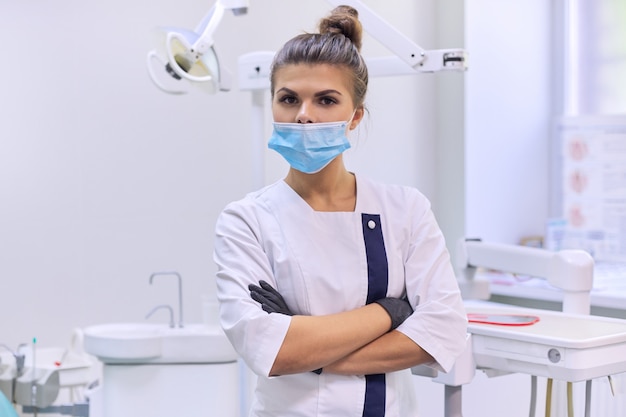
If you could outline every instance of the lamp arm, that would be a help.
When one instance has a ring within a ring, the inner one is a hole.
[[[332,6],[348,5],[358,10],[359,18],[365,30],[376,39],[411,67],[416,69],[424,60],[426,55],[426,51],[392,26],[361,1],[359,0],[327,0]]]
[[[195,30],[196,33],[200,34],[199,38],[193,45],[194,51],[198,54],[202,54],[212,47],[214,42],[213,35],[215,32],[223,17],[226,10],[230,10],[236,15],[241,15],[246,13],[248,8],[248,0],[218,0],[212,7],[202,20]]]
[[[327,0],[332,6],[348,5],[358,10],[359,14],[359,19],[368,33],[391,51],[402,61],[408,65],[410,71],[404,71],[403,68],[390,60],[382,61],[381,74],[391,74],[398,75],[403,73],[426,72],[433,72],[443,70],[467,70],[467,53],[461,49],[425,50],[388,23],[360,0]]]
[[[213,5],[213,6],[203,20],[199,27],[200,28],[205,27],[200,30],[196,29],[196,33],[200,33],[199,37],[192,46],[193,52],[197,55],[202,55],[214,45],[213,35],[222,19],[224,14],[224,7],[220,0]]]

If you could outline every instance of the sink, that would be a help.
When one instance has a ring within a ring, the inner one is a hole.
[[[141,323],[116,323],[91,326],[84,329],[84,343],[85,351],[99,358],[139,360],[145,359],[158,358],[161,354],[161,344],[160,335],[162,326],[158,325]]]
[[[180,328],[171,328],[167,325],[140,323],[112,323],[90,326],[83,329],[85,351],[105,363],[117,364],[126,363],[224,363],[236,361],[237,355],[220,327],[203,324],[190,324]]]

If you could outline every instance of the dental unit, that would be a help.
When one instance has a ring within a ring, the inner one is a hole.
[[[87,386],[90,381],[90,375],[89,370],[93,364],[81,351],[82,347],[82,339],[80,331],[76,330],[70,347],[64,349],[60,348],[37,348],[35,337],[30,345],[25,343],[20,344],[15,352],[3,344],[0,344],[13,358],[4,352],[0,352],[0,391],[12,404],[21,406],[23,414],[58,414],[79,417],[89,417],[89,405],[87,400],[80,400],[70,404],[56,404],[60,393],[65,390],[69,390],[73,398],[77,389],[81,389]]]
[[[484,288],[474,291],[474,286],[483,287],[484,283],[474,279],[478,267],[547,279],[550,284],[562,291],[563,312],[540,310],[466,299],[467,314],[511,316],[516,315],[537,316],[538,322],[525,326],[515,326],[469,322],[467,348],[450,373],[433,376],[433,381],[445,384],[445,417],[462,417],[462,386],[471,382],[477,369],[493,377],[513,372],[531,375],[530,417],[535,416],[536,377],[547,377],[548,389],[545,400],[550,403],[552,382],[567,382],[568,416],[573,414],[571,383],[585,381],[585,417],[590,416],[591,391],[592,380],[626,372],[626,320],[590,315],[590,293],[593,281],[593,260],[588,253],[580,250],[565,250],[554,252],[549,250],[512,245],[488,243],[477,240],[461,240],[457,249],[456,265],[461,287],[473,293],[484,293]],[[413,369],[415,375],[430,376],[421,366]]]

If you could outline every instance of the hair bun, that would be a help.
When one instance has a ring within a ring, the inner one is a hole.
[[[322,19],[319,24],[319,28],[320,34],[342,34],[350,40],[360,52],[362,43],[362,26],[358,18],[358,11],[351,6],[341,5],[332,10],[329,16]]]

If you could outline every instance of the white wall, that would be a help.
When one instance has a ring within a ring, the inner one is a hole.
[[[470,55],[469,62],[470,68],[465,79],[464,110],[465,136],[464,152],[465,196],[464,215],[466,236],[482,238],[487,241],[517,244],[522,237],[543,234],[545,221],[548,216],[548,154],[550,146],[551,94],[551,3],[542,0],[522,1],[472,0],[465,2],[465,46]],[[529,414],[530,396],[530,376],[517,374],[488,378],[478,371],[473,381],[463,389],[463,413],[468,417],[524,416]],[[536,412],[540,413],[545,408],[545,379],[540,377]]]
[[[210,97],[197,93],[184,96],[167,96],[151,84],[145,66],[146,53],[153,47],[151,33],[158,24],[193,28],[208,10],[211,2],[148,0],[21,2],[0,0],[0,34],[4,40],[0,79],[0,342],[13,346],[37,338],[40,346],[65,346],[73,328],[102,322],[141,321],[150,308],[161,303],[176,303],[175,280],[164,278],[148,284],[150,273],[171,269],[182,273],[186,322],[201,321],[200,295],[214,293],[213,224],[222,206],[250,191],[250,94],[236,90]],[[369,100],[371,118],[349,160],[350,168],[385,181],[417,186],[430,196],[434,193],[434,77],[426,76],[372,79]],[[310,30],[331,7],[324,1],[266,0],[252,3],[248,17],[226,16],[215,37],[222,62],[235,71],[237,57],[245,52],[276,49],[287,39],[303,30]],[[423,47],[434,45],[433,1],[371,0],[365,2]],[[267,176],[270,181],[284,175],[287,166],[277,156],[267,153]],[[374,55],[389,54],[367,36],[363,53]],[[163,311],[150,320],[166,321]]]
[[[432,202],[444,235],[448,241],[448,247],[454,257],[456,240],[466,236],[465,227],[466,186],[465,180],[465,85],[472,63],[472,54],[469,50],[469,71],[461,76],[457,73],[436,73],[436,113],[437,121],[435,161],[436,161],[435,192]],[[437,48],[465,48],[465,4],[456,0],[438,0],[436,14]]]
[[[548,191],[549,187],[548,152],[550,144],[551,99],[551,3],[542,0],[522,1],[473,0],[465,2],[466,47],[470,52],[470,67],[466,79],[465,114],[466,232],[468,236],[504,243],[518,243],[523,236],[543,235],[545,221],[548,216]]]

